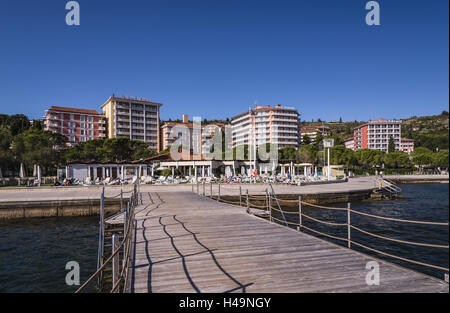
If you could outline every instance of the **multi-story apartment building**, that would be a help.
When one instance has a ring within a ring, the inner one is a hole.
[[[354,150],[356,151],[362,149],[373,149],[388,152],[389,140],[392,135],[395,145],[395,150],[400,150],[401,146],[401,120],[386,120],[380,118],[354,128]]]
[[[345,140],[344,139],[343,145],[348,149],[352,149],[353,151],[354,147],[354,138],[352,137],[350,138],[349,138]]]
[[[253,109],[232,117],[232,143],[233,147],[246,144],[254,144],[259,145],[267,143],[278,144],[279,148],[290,146],[297,148],[300,144],[301,138],[301,134],[299,124],[299,113],[295,108],[285,107],[278,104],[273,107],[269,106],[263,107],[258,105]]]
[[[84,109],[56,106],[52,106],[47,110],[45,111],[44,120],[45,129],[65,135],[68,139],[70,145],[71,145],[93,139],[105,138],[106,124],[104,116],[95,110]]]
[[[305,136],[310,139],[310,143],[314,144],[316,140],[316,138],[319,134],[323,136],[327,136],[331,135],[331,131],[329,127],[325,126],[303,126],[305,127],[301,127],[301,141],[303,145]]]
[[[194,133],[194,124],[188,121],[188,115],[183,114],[182,118],[182,122],[165,122],[162,124],[160,134],[161,134],[160,145],[160,151],[164,150],[170,146],[182,136],[183,136],[186,141],[185,144],[190,146],[192,149],[196,144],[196,136]],[[199,135],[201,139],[201,151],[208,151],[211,145],[211,141],[213,138],[217,129],[223,130],[226,125],[222,123],[218,123],[207,125],[199,125]]]
[[[414,141],[413,139],[401,138],[401,148],[400,150],[409,154],[414,151]]]
[[[162,104],[151,101],[147,99],[130,97],[117,97],[113,95],[101,106],[103,113],[107,120],[107,138],[125,137],[136,140],[140,140],[148,143],[150,149],[153,149],[159,152],[160,145],[159,140],[160,123],[159,120],[159,111]]]

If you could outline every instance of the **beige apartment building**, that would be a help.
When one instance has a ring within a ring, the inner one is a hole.
[[[134,97],[117,97],[113,94],[101,107],[103,114],[106,118],[107,122],[107,138],[126,137],[135,140],[140,140],[148,143],[150,149],[153,149],[159,152],[160,144],[160,125],[159,118],[160,114],[159,110],[163,104],[151,101],[147,99]]]
[[[318,135],[326,136],[330,136],[331,135],[331,131],[329,127],[325,126],[303,126],[305,127],[301,127],[301,140],[302,144],[305,144],[304,140],[305,136],[309,138],[311,144],[314,144]]]
[[[171,146],[175,141],[179,140],[181,136],[184,136],[185,143],[184,144],[188,145],[192,148],[197,145],[196,142],[196,137],[201,139],[201,151],[208,151],[211,145],[211,141],[214,137],[215,133],[218,129],[224,129],[225,125],[222,123],[218,123],[206,125],[200,124],[200,134],[195,136],[194,131],[194,124],[189,121],[188,115],[183,114],[182,118],[182,122],[174,122],[168,121],[163,123],[161,127],[160,150],[162,151]]]

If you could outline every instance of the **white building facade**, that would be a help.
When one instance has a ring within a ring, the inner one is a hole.
[[[254,144],[259,145],[268,143],[277,144],[279,148],[290,146],[297,148],[300,144],[301,138],[299,113],[295,108],[283,107],[280,104],[273,107],[269,106],[264,107],[258,106],[248,111],[233,117],[231,122],[232,128],[232,148],[246,144],[250,145]]]

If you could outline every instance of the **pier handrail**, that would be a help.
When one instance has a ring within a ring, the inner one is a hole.
[[[411,220],[387,217],[361,212],[352,209],[349,202],[346,208],[338,207],[324,206],[302,201],[300,196],[298,200],[279,199],[274,192],[273,186],[269,184],[272,190],[267,196],[259,194],[245,196],[249,199],[253,199],[259,201],[266,201],[270,203],[266,206],[257,205],[253,204],[249,201],[245,204],[253,208],[270,210],[270,222],[275,221],[286,226],[296,226],[298,230],[305,229],[314,233],[330,238],[346,242],[351,250],[351,243],[368,250],[377,253],[407,262],[449,272],[448,268],[417,261],[387,253],[361,244],[351,239],[351,231],[352,229],[372,237],[389,241],[405,244],[435,248],[449,249],[449,245],[444,245],[416,242],[397,239],[379,235],[366,231],[351,224],[350,219],[351,213],[357,214],[373,218],[397,222],[429,225],[442,226],[449,226],[449,222],[438,222]],[[330,210],[343,211],[347,211],[347,223],[339,223],[317,219],[303,213],[301,210],[301,205],[309,206],[315,208]],[[319,223],[334,226],[347,226],[347,238],[336,236],[321,232],[306,226],[302,223],[300,217],[304,217]],[[285,211],[281,208],[280,203],[288,203],[293,204],[295,203],[299,205],[299,212],[295,212]],[[217,197],[217,201],[240,206],[243,206],[242,201],[232,201]],[[298,223],[286,220],[285,214],[290,215],[298,215],[300,219]],[[272,216],[272,210],[281,213],[283,219]],[[391,185],[398,188],[392,187],[392,192],[400,192],[401,190],[397,185]],[[275,200],[278,205],[272,206],[270,200]],[[209,197],[213,198],[212,193]],[[238,196],[241,198],[241,194]]]
[[[269,183],[271,190],[273,192],[269,193],[269,198],[273,197],[271,196],[272,194],[274,199],[275,199],[279,210],[280,210],[281,213],[284,221],[287,227],[288,224],[286,218],[282,209],[278,200],[276,196],[276,194],[273,187],[271,183]],[[272,209],[272,206],[270,206],[270,209]]]
[[[116,281],[112,287],[110,292],[116,292],[121,282],[125,283],[122,290],[126,289],[128,274],[128,270],[130,259],[130,254],[132,238],[132,233],[135,219],[134,216],[134,209],[138,204],[139,196],[136,183],[131,194],[128,209],[124,213],[124,220],[125,230],[123,238],[119,245],[117,247],[113,247],[114,251],[107,259],[100,264],[97,269],[74,293],[79,293],[87,287],[89,283],[93,281],[100,274],[101,274],[108,264],[120,256],[120,252],[122,251],[122,263],[122,269]],[[104,195],[104,191],[102,191],[102,199]],[[100,225],[103,230],[104,225]],[[103,212],[103,206],[100,211]]]
[[[383,252],[361,244],[350,239],[352,237],[348,234],[348,239],[323,233],[308,227],[300,223],[288,222],[289,225],[291,225],[306,229],[315,233],[331,238],[348,242],[349,247],[353,244],[370,251],[378,253],[397,259],[419,265],[441,270],[448,272],[448,268],[417,261]],[[288,212],[294,214],[300,214],[300,216],[305,217],[320,223],[335,226],[347,226],[349,230],[352,229],[373,237],[389,241],[398,242],[398,243],[437,248],[449,249],[449,245],[442,245],[409,241],[378,235],[364,230],[348,223],[337,223],[325,221],[311,217],[303,213]],[[349,205],[345,208],[329,207],[317,205],[298,200],[280,200],[281,202],[298,203],[308,206],[332,210],[347,210],[348,214],[353,213],[363,215],[368,217],[399,222],[431,225],[444,226],[448,226],[449,222],[438,222],[424,221],[410,220],[386,217],[376,215],[352,210]],[[280,222],[284,222],[276,218],[272,217],[272,219]],[[272,207],[271,210],[279,210]]]

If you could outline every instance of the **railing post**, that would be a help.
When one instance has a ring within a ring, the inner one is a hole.
[[[123,217],[124,222],[123,237],[125,238],[127,230],[127,224],[128,216],[128,212],[125,211]]]
[[[299,205],[299,226],[296,228],[300,231],[301,231],[302,223],[302,204],[301,199],[302,199],[300,195],[299,195],[298,199]]]
[[[120,211],[123,212],[123,191],[121,187],[120,196]]]
[[[119,253],[118,253],[113,257],[112,264],[112,286],[113,286],[117,283],[119,276]],[[117,250],[119,246],[118,234],[114,234],[112,237],[112,253],[114,254]],[[118,287],[116,290],[118,291]]]
[[[102,266],[103,256],[103,242],[104,238],[103,221],[103,216],[104,196],[104,187],[103,187],[101,195],[100,203],[99,222],[99,241],[98,252],[97,269],[101,267]]]
[[[348,240],[347,238],[348,244],[348,248],[351,248],[351,219],[350,214],[351,204],[349,203],[347,203],[347,224]]]
[[[125,240],[126,239],[128,222],[128,212],[126,211],[125,210],[123,218],[124,220],[123,238],[123,240]],[[128,241],[124,241],[122,266],[122,269],[125,265],[125,252],[127,249]]]
[[[266,207],[268,211],[269,208],[269,201],[268,190],[266,187],[265,191],[266,197]]]
[[[202,182],[203,188],[203,196],[205,196],[205,181]]]
[[[220,187],[220,181],[218,184],[218,196],[217,200],[219,203],[220,200],[220,196],[221,192]]]
[[[269,214],[269,221],[272,222],[272,195],[270,191],[269,193],[269,209],[270,207]]]
[[[241,207],[242,205],[242,192],[241,185],[239,185],[239,203]]]
[[[246,199],[247,209],[247,213],[250,213],[249,200],[248,188],[246,191]]]

